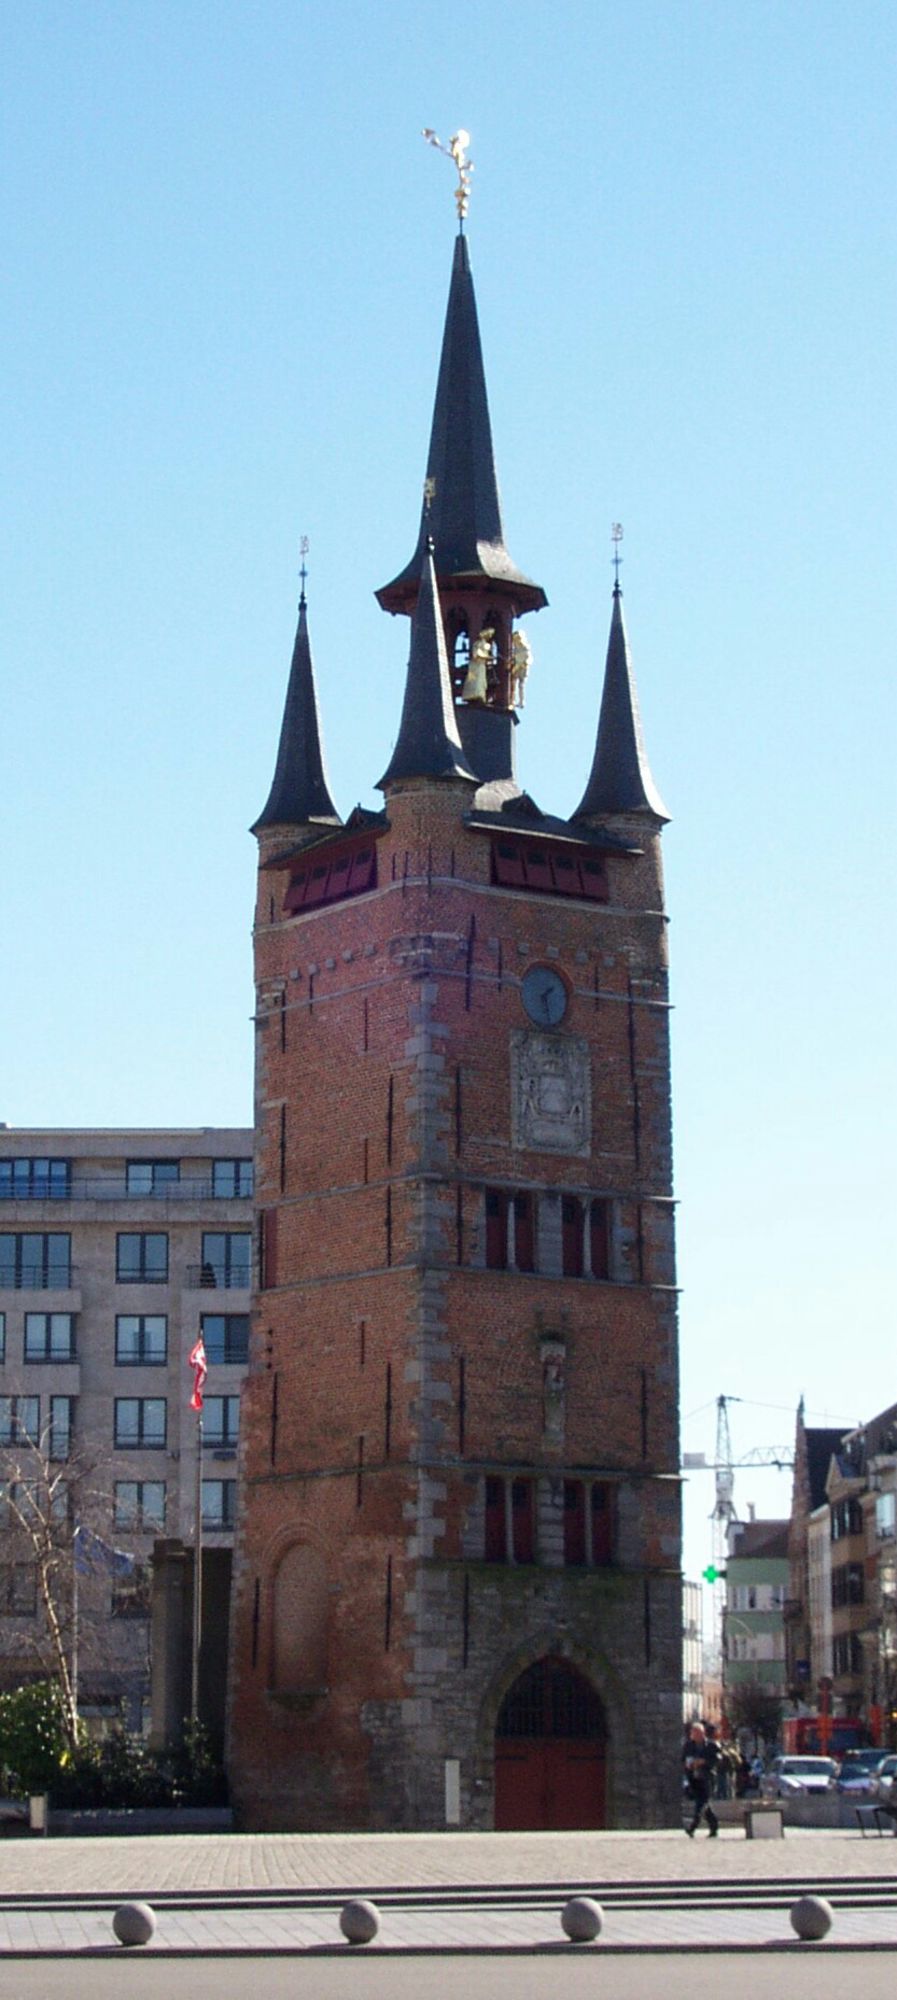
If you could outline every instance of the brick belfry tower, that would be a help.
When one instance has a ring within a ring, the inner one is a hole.
[[[516,783],[514,749],[529,650],[515,622],[545,605],[545,592],[517,569],[505,545],[467,240],[460,232],[455,247],[419,538],[410,563],[377,597],[387,611],[410,616],[410,650],[398,738],[381,781],[385,808],[338,817],[324,775],[304,587],[274,782],[255,829],[261,849],[256,923],[258,1276],[252,1362],[243,1405],[229,1704],[229,1768],[240,1822],[247,1828],[648,1827],[678,1816],[681,1652],[677,1390],[666,947],[659,837],[666,816],[646,762],[618,585],[614,590],[596,749],[580,806],[568,821],[542,810]]]

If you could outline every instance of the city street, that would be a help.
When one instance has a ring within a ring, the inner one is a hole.
[[[265,2000],[422,2000],[504,2000],[594,2000],[595,1992],[612,1994],[612,2000],[682,2000],[759,2000],[781,1989],[789,2000],[841,2000],[846,1984],[862,1989],[863,2000],[893,2000],[897,1970],[897,1951],[863,1953],[860,1963],[826,1947],[791,1947],[771,1955],[670,1952],[604,1956],[599,1944],[524,1957],[466,1956],[447,1959],[354,1955],[350,1959],[252,1959],[205,1961],[130,1956],[125,1967],[121,1954],[108,1958],[8,1964],[2,1979],[3,2000],[123,2000],[243,2000],[247,1992],[264,1991]]]

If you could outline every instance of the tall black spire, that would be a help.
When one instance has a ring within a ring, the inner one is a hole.
[[[254,833],[275,825],[301,826],[311,821],[337,825],[342,824],[330,794],[324,767],[312,656],[309,637],[303,573],[297,629],[289,677],[274,777],[266,805],[250,831]]]
[[[479,781],[467,765],[457,726],[434,565],[432,540],[425,540],[411,628],[410,652],[399,733],[391,759],[378,788],[383,789],[396,781],[414,778],[467,780],[476,785]]]
[[[645,749],[623,611],[619,582],[614,585],[612,615],[595,752],[585,795],[572,818],[583,818],[619,813],[646,812],[665,822],[669,817],[653,781]]]
[[[414,605],[427,536],[433,536],[436,571],[439,589],[502,586],[501,595],[510,597],[514,615],[545,606],[545,592],[515,567],[505,545],[476,305],[466,236],[459,232],[456,242],[428,456],[426,494],[417,545],[407,568],[376,594],[383,609],[410,612]]]

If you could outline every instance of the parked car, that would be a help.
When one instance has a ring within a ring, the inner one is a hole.
[[[858,1749],[845,1752],[838,1775],[837,1786],[839,1791],[855,1798],[869,1798],[874,1794],[880,1765],[888,1758],[889,1753],[882,1749]]]
[[[894,1781],[897,1776],[897,1754],[888,1754],[880,1763],[874,1775],[874,1786],[873,1795],[879,1802],[897,1805],[897,1794],[894,1790]]]
[[[761,1778],[760,1787],[761,1795],[766,1798],[786,1798],[800,1795],[825,1793],[834,1788],[838,1767],[834,1759],[828,1757],[805,1755],[779,1755],[773,1761],[769,1769]]]

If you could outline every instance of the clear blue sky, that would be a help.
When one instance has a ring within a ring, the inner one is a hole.
[[[523,780],[547,809],[572,809],[588,771],[609,613],[609,524],[623,521],[626,605],[652,766],[674,818],[665,840],[671,917],[685,1448],[713,1450],[716,1395],[731,1394],[734,1448],[791,1439],[795,1402],[852,1423],[897,1398],[893,1359],[895,410],[895,130],[897,19],[891,1],[667,0],[370,4],[175,0],[8,0],[1,22],[5,109],[5,513],[0,600],[5,695],[0,763],[5,820],[0,1116],[12,1124],[248,1123],[251,1109],[250,936],[255,846],[246,831],[269,786],[295,618],[299,535],[311,537],[309,603],[331,778],[340,809],[370,801],[398,720],[407,630],[373,603],[413,546],[452,245],[452,170],[424,146],[419,128],[470,129],[476,166],[470,233],[509,546],[551,598],[529,629],[536,655],[519,749]],[[712,1483],[706,1474],[687,1493],[688,1567],[708,1559]],[[768,1512],[787,1504],[787,1485],[738,1474],[735,1497]]]

